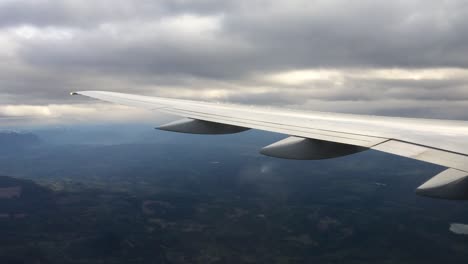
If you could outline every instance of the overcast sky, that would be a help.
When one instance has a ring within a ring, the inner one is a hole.
[[[154,1],[94,0],[90,1],[76,0],[0,0],[0,116],[42,116],[57,120],[120,119],[149,118],[145,112],[105,104],[83,98],[68,96],[71,90],[104,90],[172,97],[290,107],[315,110],[438,118],[468,119],[468,1],[414,1],[410,0],[380,1],[295,0],[275,1],[247,0],[162,0]]]

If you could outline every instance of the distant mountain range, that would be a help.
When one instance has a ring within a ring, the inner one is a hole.
[[[41,139],[36,135],[32,133],[28,133],[12,131],[0,131],[0,152],[9,151],[13,151],[26,148],[27,147],[38,145],[41,143]]]

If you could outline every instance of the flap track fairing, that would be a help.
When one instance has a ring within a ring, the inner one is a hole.
[[[427,181],[416,189],[416,194],[429,197],[436,198],[458,200],[468,200],[468,174],[467,172],[451,168],[440,173]]]
[[[249,130],[249,128],[242,127],[212,122],[195,119],[186,118],[169,123],[161,126],[156,129],[167,131],[184,133],[197,134],[230,134],[237,133]]]
[[[285,139],[272,144],[263,148],[259,153],[269,156],[286,159],[309,160],[315,160],[333,158],[352,154],[367,150],[367,148],[351,145],[319,140],[291,136]]]

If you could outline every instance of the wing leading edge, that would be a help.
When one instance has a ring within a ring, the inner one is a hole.
[[[145,96],[99,91],[84,91],[72,93],[74,95],[81,95],[109,102],[163,112],[183,117],[184,119],[160,127],[160,129],[177,132],[204,134],[221,134],[241,132],[248,129],[256,129],[285,134],[291,137],[266,147],[261,152],[266,155],[283,158],[302,159],[320,159],[337,157],[352,154],[368,149],[372,149],[419,160],[444,166],[450,168],[417,188],[417,194],[439,198],[454,199],[468,199],[468,169],[468,121],[436,120],[358,115],[317,112],[306,112],[271,108],[251,107],[243,105],[225,104]]]

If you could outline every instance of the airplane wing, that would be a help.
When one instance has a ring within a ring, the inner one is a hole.
[[[247,106],[155,97],[100,91],[83,91],[71,93],[119,104],[159,111],[183,117],[183,119],[162,126],[158,129],[177,132],[203,134],[224,134],[241,132],[250,129],[256,129],[286,134],[290,137],[265,147],[260,151],[263,154],[280,158],[312,160],[338,157],[372,149],[423,161],[448,167],[448,169],[435,176],[417,188],[416,193],[425,196],[448,199],[468,199],[468,122],[461,121],[389,117],[301,111],[273,108]]]

